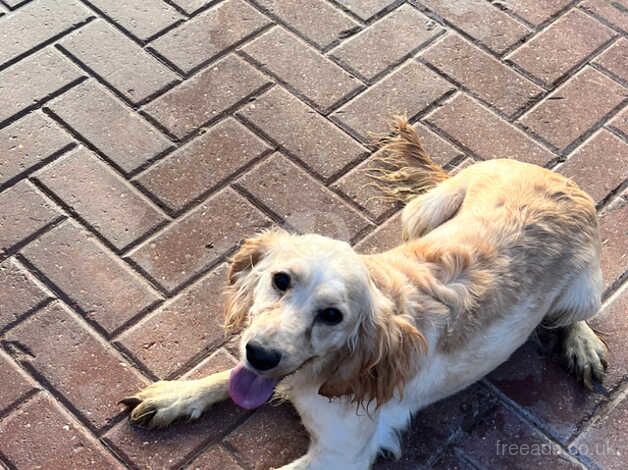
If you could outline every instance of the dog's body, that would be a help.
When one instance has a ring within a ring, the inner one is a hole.
[[[606,348],[584,321],[598,312],[602,287],[599,263],[600,247],[594,202],[572,182],[546,169],[509,160],[494,160],[473,165],[448,179],[423,156],[424,164],[420,171],[434,171],[434,188],[410,200],[402,214],[404,243],[388,252],[369,256],[357,255],[345,244],[313,235],[299,236],[273,231],[248,241],[233,260],[227,322],[230,327],[248,326],[242,337],[242,354],[249,369],[253,360],[249,346],[259,343],[282,357],[268,372],[265,365],[253,375],[263,383],[282,378],[275,392],[293,402],[312,438],[309,453],[284,468],[305,469],[366,469],[383,449],[400,455],[399,435],[414,412],[470,385],[504,362],[541,323],[561,330],[565,358],[589,387],[593,378],[600,380],[605,369]],[[180,417],[198,417],[208,406],[229,396],[229,372],[224,372],[193,382],[159,382],[124,402],[134,407],[131,420],[152,425],[165,425]],[[236,402],[251,390],[232,390]],[[406,123],[397,124],[402,136],[410,132]],[[412,134],[403,138],[418,146]],[[397,175],[387,181],[400,181]]]

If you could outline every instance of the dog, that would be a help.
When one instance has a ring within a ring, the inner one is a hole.
[[[130,422],[150,427],[163,427],[180,418],[196,419],[214,403],[230,398],[245,409],[258,408],[274,395],[292,401],[312,439],[307,453],[282,469],[368,469],[380,452],[400,457],[400,434],[416,411],[467,387],[503,363],[539,326],[560,332],[562,353],[569,367],[588,388],[603,378],[607,365],[607,347],[585,321],[599,311],[602,287],[598,225],[594,201],[570,180],[541,167],[506,159],[478,162],[451,176],[429,158],[412,126],[404,118],[397,118],[393,133],[381,140],[375,177],[387,195],[407,203],[402,212],[402,244],[388,251],[371,255],[358,255],[348,243],[312,234],[298,235],[274,228],[245,241],[231,260],[226,291],[226,330],[241,331],[241,361],[236,367],[198,380],[158,382],[121,402],[130,408]]]

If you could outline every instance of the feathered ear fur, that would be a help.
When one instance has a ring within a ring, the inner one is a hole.
[[[393,397],[396,390],[402,395],[405,384],[416,371],[420,354],[427,349],[427,343],[424,337],[410,321],[402,315],[397,315],[391,308],[380,308],[372,312],[371,317],[360,326],[357,339],[353,347],[348,347],[340,353],[339,366],[320,388],[319,393],[325,397],[351,396],[352,401],[358,405],[375,401],[378,408]]]
[[[286,232],[280,229],[272,229],[264,232],[252,238],[246,240],[232,258],[230,264],[228,272],[228,285],[225,291],[225,313],[224,328],[228,333],[235,332],[243,326],[253,301],[253,290],[258,277],[251,275],[252,268],[266,255],[277,238]]]

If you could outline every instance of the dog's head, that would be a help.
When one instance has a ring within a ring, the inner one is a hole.
[[[413,372],[417,353],[424,345],[423,337],[405,317],[394,312],[392,303],[375,287],[364,261],[347,243],[316,235],[293,235],[281,230],[271,230],[246,241],[232,259],[228,280],[225,326],[230,331],[243,329],[241,345],[241,361],[232,374],[230,384],[231,397],[240,405],[249,408],[259,406],[269,398],[277,381],[311,361],[317,366],[308,370],[319,370],[320,393],[329,397],[348,395],[356,402],[375,400],[379,405],[390,399],[396,389],[400,389]]]

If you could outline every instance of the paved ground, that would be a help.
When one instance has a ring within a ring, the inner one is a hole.
[[[226,341],[220,329],[224,262],[241,239],[273,223],[348,239],[365,252],[390,246],[398,239],[398,207],[373,200],[360,169],[369,155],[366,132],[383,130],[386,117],[393,112],[411,115],[436,159],[453,170],[476,160],[507,156],[553,168],[579,182],[598,202],[604,239],[605,307],[596,327],[607,333],[613,360],[604,389],[587,393],[537,344],[532,341],[490,377],[457,396],[420,413],[407,436],[402,462],[379,462],[380,468],[604,468],[625,469],[628,465],[628,352],[627,331],[628,151],[628,115],[626,109],[628,3],[621,0],[456,0],[395,1],[383,0],[134,0],[0,0],[0,341],[0,468],[266,468],[283,464],[304,451],[307,439],[290,407],[267,407],[250,414],[224,403],[198,422],[159,433],[131,430],[115,401],[155,379],[199,375],[233,364],[233,341]]]

